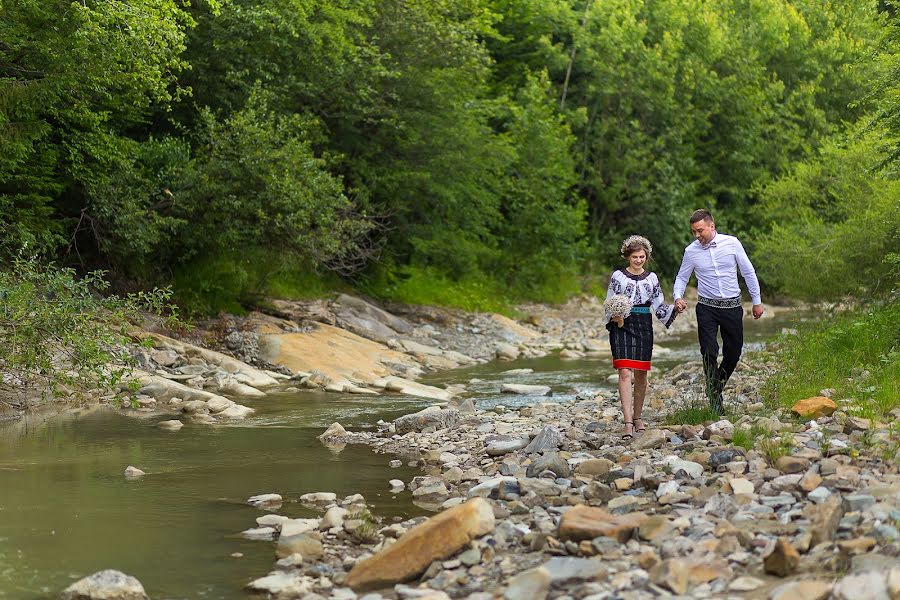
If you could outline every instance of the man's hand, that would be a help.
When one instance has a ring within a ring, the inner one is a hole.
[[[764,308],[762,304],[753,305],[752,309],[753,319],[759,319],[764,313]]]
[[[682,299],[677,299],[675,302],[675,308],[678,313],[681,313],[685,311],[687,306],[685,301]]]

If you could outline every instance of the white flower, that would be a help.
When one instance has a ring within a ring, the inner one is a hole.
[[[604,304],[604,309],[608,320],[623,319],[630,315],[633,304],[630,298],[624,295],[618,294],[607,298]]]

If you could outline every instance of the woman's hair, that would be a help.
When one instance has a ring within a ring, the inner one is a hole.
[[[621,247],[621,255],[623,258],[627,258],[633,253],[642,250],[646,252],[648,262],[649,261],[652,253],[652,246],[648,239],[642,236],[632,235],[624,240]]]

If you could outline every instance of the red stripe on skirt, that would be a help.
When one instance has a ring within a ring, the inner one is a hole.
[[[614,359],[613,366],[616,369],[620,369],[624,368],[648,371],[651,369],[651,361],[644,361],[629,359]]]

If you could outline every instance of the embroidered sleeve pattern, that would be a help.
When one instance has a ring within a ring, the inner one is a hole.
[[[652,288],[653,294],[651,298],[651,306],[657,319],[668,329],[675,319],[676,313],[674,305],[665,304],[663,293],[657,277],[654,273],[652,279],[653,283]]]

